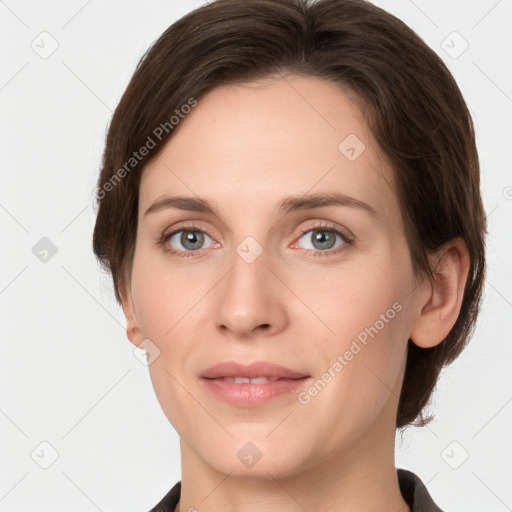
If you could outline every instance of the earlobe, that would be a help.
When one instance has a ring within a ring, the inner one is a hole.
[[[130,290],[128,290],[122,293],[121,303],[124,314],[126,318],[127,324],[126,331],[127,337],[132,344],[138,347],[142,343],[144,338],[142,334],[136,317],[134,305]]]
[[[422,348],[431,348],[442,342],[450,332],[458,317],[462,303],[469,270],[469,255],[467,247],[463,239],[457,237],[444,245],[431,259],[433,266],[433,279],[426,278],[419,289],[416,315],[411,328],[410,339],[418,346]]]

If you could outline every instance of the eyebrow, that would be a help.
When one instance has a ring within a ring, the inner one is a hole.
[[[329,206],[344,206],[363,210],[377,218],[377,212],[373,207],[362,201],[344,194],[336,193],[319,193],[297,196],[291,196],[283,200],[277,211],[287,213],[294,211],[305,210]],[[163,196],[154,202],[146,211],[144,216],[166,209],[176,209],[199,212],[208,213],[219,216],[215,209],[208,200],[199,197],[177,196]]]

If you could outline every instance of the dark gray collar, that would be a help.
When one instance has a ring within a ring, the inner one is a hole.
[[[435,503],[429,493],[425,485],[419,477],[413,472],[403,469],[397,469],[398,479],[401,493],[411,509],[411,512],[444,512]]]

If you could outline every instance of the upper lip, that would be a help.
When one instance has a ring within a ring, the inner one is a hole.
[[[274,377],[286,379],[298,379],[310,376],[306,372],[296,371],[280,365],[263,361],[254,362],[250,364],[244,364],[232,361],[226,361],[214,365],[208,368],[201,373],[199,377],[212,379],[226,377],[243,377],[250,378],[265,377],[267,378]]]

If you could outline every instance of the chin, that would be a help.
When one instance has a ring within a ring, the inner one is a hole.
[[[215,444],[209,442],[205,445],[196,446],[196,450],[201,454],[201,458],[216,471],[237,478],[255,478],[265,480],[288,477],[304,469],[305,461],[300,458],[300,442],[284,444],[278,436],[267,438],[269,429],[265,428],[259,435],[237,435],[233,433],[234,437]],[[201,439],[208,440],[206,436]]]

